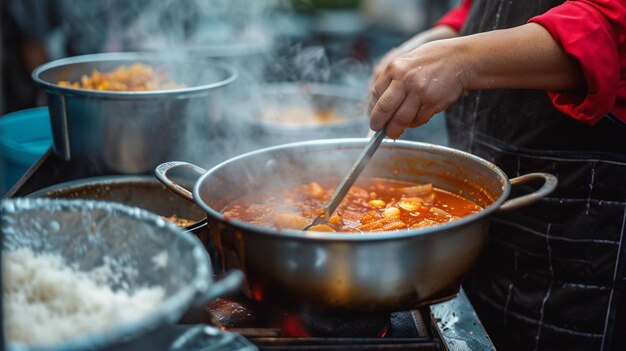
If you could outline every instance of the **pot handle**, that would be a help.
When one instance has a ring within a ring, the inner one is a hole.
[[[239,289],[244,279],[243,271],[237,270],[231,270],[221,277],[213,281],[209,281],[210,285],[206,285],[204,289],[199,290],[194,298],[192,303],[182,316],[180,320],[184,324],[202,323],[206,317],[206,312],[205,307],[207,303],[219,297],[225,296]]]
[[[544,183],[542,187],[536,191],[522,196],[505,201],[498,209],[500,211],[507,211],[516,209],[533,203],[553,192],[556,188],[558,181],[554,175],[547,173],[530,173],[511,179],[510,180],[511,185],[521,184],[532,180],[543,179]]]
[[[194,184],[206,171],[206,170],[193,164],[180,161],[172,161],[163,163],[157,166],[155,170],[155,175],[161,183],[182,197],[194,203],[192,190],[187,188],[182,185],[182,182],[177,182],[167,174],[175,170],[182,171],[185,176],[184,179]]]
[[[242,271],[234,269],[226,273],[226,275],[214,281],[208,290],[201,296],[195,301],[197,301],[196,305],[204,306],[208,302],[218,297],[226,295],[238,289],[242,284],[244,280],[244,275]]]

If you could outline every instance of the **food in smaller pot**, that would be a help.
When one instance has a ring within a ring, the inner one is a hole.
[[[183,88],[184,85],[174,83],[162,67],[155,68],[146,64],[136,63],[131,65],[120,65],[111,70],[106,72],[102,72],[95,68],[90,75],[83,74],[78,81],[59,81],[58,86],[80,89],[95,90],[122,91],[141,91],[164,90]]]
[[[311,227],[308,231],[341,232],[380,232],[423,228],[451,221],[482,210],[480,205],[452,193],[435,187],[430,183],[423,184],[412,182],[381,178],[370,178],[362,177],[357,180],[333,215],[328,219],[328,224],[322,224]],[[247,195],[229,204],[222,212],[225,217],[272,228],[300,230],[313,220],[331,197],[339,180],[322,182],[310,182],[292,186],[267,189]]]
[[[194,225],[197,222],[188,219],[179,217],[175,215],[173,215],[168,217],[162,216],[161,217],[166,220],[180,227],[186,227]]]

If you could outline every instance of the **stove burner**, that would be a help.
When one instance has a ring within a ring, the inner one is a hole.
[[[271,331],[277,335],[292,337],[370,337],[377,338],[384,337],[390,328],[391,324],[391,313],[362,313],[330,311],[311,308],[293,311],[240,297],[231,297],[217,298],[206,305],[204,321],[217,327],[240,330],[244,329],[248,332],[261,328],[266,328],[266,333]]]
[[[336,337],[384,337],[390,328],[391,322],[391,317],[390,313],[366,313],[319,311],[304,311],[299,314],[304,327],[313,336]]]

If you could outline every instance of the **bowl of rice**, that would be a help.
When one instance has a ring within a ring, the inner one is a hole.
[[[121,348],[136,339],[158,334],[170,327],[192,308],[237,288],[242,280],[241,272],[235,272],[218,281],[213,280],[210,258],[197,238],[154,214],[138,208],[103,201],[24,198],[2,200],[0,220],[2,239],[3,322],[5,341],[9,349],[19,350],[32,349],[114,349]]]

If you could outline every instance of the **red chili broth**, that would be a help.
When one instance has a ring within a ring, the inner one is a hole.
[[[417,229],[448,222],[482,210],[480,206],[471,201],[428,184],[424,184],[380,178],[363,178],[356,182],[328,222],[328,227],[311,228],[312,231],[365,232],[373,232]],[[222,212],[226,217],[267,227],[279,229],[301,229],[313,220],[334,192],[337,182],[322,181],[260,191],[249,194],[227,205]]]

